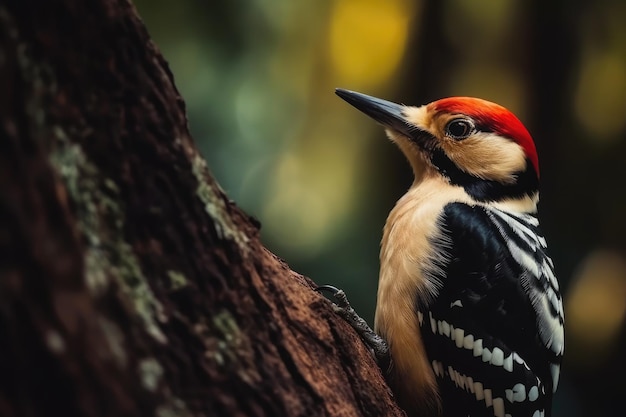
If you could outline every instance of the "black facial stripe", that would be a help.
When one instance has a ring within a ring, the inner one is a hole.
[[[411,128],[413,129],[409,129],[409,139],[419,147],[424,150],[431,153],[434,149],[438,140],[437,138],[427,131],[421,130],[416,127]]]
[[[526,161],[526,171],[516,173],[517,181],[511,184],[504,184],[497,181],[482,179],[479,178],[459,169],[447,156],[439,147],[431,150],[431,161],[436,168],[455,185],[463,187],[469,195],[478,201],[486,202],[489,201],[496,201],[506,198],[518,198],[535,193],[538,189],[538,179],[532,165],[528,159]]]

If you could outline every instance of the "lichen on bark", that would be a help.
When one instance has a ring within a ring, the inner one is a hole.
[[[224,193],[219,187],[216,182],[208,183],[209,173],[208,168],[204,159],[199,153],[195,153],[192,162],[192,171],[198,183],[196,193],[203,203],[207,213],[214,220],[217,233],[220,238],[231,240],[237,244],[245,256],[249,250],[248,245],[249,239],[245,232],[239,226],[234,223],[231,215],[228,211],[227,204],[224,199]]]
[[[83,236],[85,244],[85,278],[87,286],[96,295],[103,292],[106,288],[110,279],[115,280],[125,297],[129,299],[137,316],[141,319],[148,333],[162,344],[168,341],[158,324],[167,320],[162,304],[155,296],[130,245],[124,239],[124,215],[117,187],[112,180],[104,178],[95,165],[90,162],[78,144],[72,142],[61,127],[55,126],[54,131],[56,142],[50,157],[50,161],[61,177],[73,206],[79,231]]]

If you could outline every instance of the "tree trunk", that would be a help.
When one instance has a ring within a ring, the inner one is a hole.
[[[0,5],[0,416],[196,416],[356,416],[401,415],[369,352],[348,325],[334,315],[328,301],[310,289],[315,285],[266,250],[258,239],[258,225],[231,202],[212,179],[188,132],[184,104],[174,86],[171,73],[128,0],[1,0]]]

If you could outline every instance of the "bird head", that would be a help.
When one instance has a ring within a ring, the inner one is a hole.
[[[524,199],[536,203],[538,196],[539,167],[537,154],[532,137],[518,118],[503,106],[481,99],[466,97],[445,98],[419,107],[405,106],[352,91],[336,89],[337,95],[384,126],[390,139],[398,145],[412,166],[417,182],[429,175],[441,175],[451,184],[463,187],[474,200],[483,202]]]

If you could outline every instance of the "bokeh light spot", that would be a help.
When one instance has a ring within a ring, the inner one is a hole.
[[[276,242],[281,242],[292,251],[297,251],[305,258],[316,256],[323,242],[323,237],[327,234],[329,223],[332,218],[331,206],[324,199],[323,195],[314,187],[307,183],[303,171],[304,161],[296,155],[291,153],[284,153],[275,165],[269,197],[265,203],[261,216],[264,220],[264,224],[276,237]],[[304,256],[305,252],[310,256]]]
[[[620,139],[620,134],[626,127],[626,120],[624,113],[626,106],[626,58],[614,51],[610,53],[602,53],[596,51],[591,53],[588,58],[583,60],[575,98],[575,109],[577,117],[585,129],[590,133],[589,137],[596,141],[600,140],[607,142]]]
[[[626,261],[617,253],[599,250],[589,255],[584,261],[573,278],[573,283],[565,302],[566,333],[577,348],[567,353],[578,356],[573,362],[581,366],[600,360],[608,354],[615,339],[622,327],[626,311]]]
[[[337,75],[338,83],[348,83],[359,88],[371,88],[385,82],[399,65],[406,46],[410,20],[415,2],[403,0],[343,0],[336,1],[331,20],[330,41],[330,46],[332,65]]]

